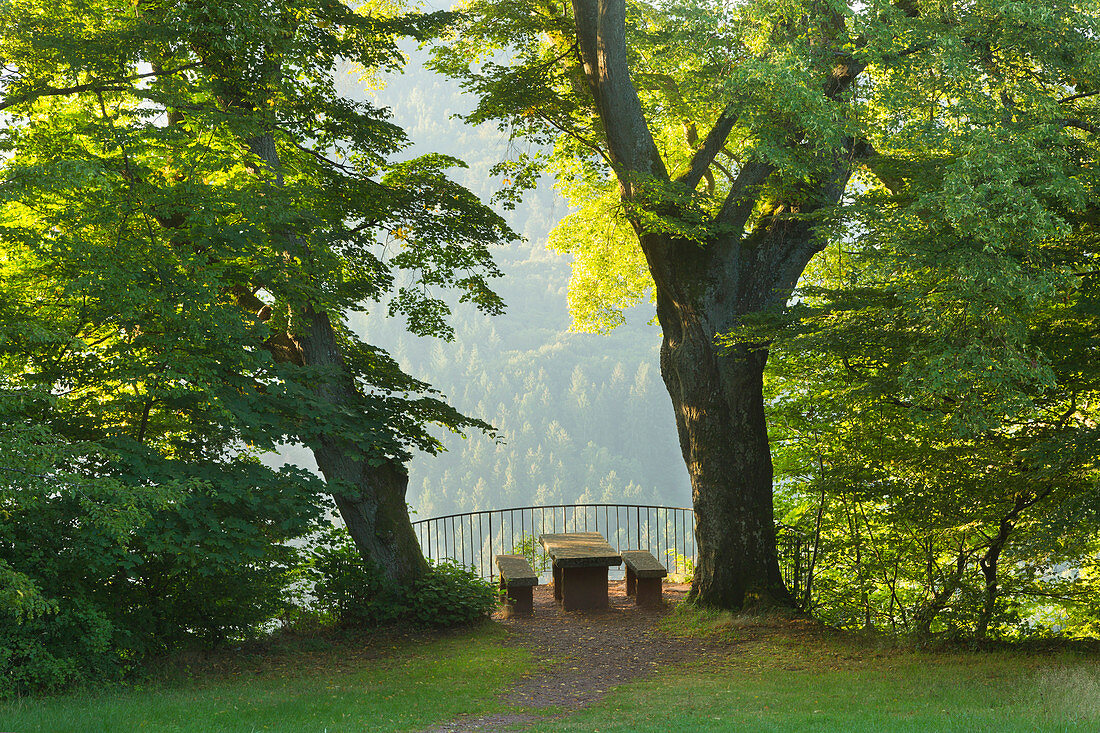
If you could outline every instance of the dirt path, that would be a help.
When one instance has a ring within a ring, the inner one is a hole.
[[[585,706],[600,698],[614,686],[649,674],[666,664],[694,659],[728,648],[728,643],[674,639],[654,631],[656,622],[670,611],[672,604],[667,602],[664,609],[649,610],[637,608],[625,594],[624,582],[611,582],[609,590],[610,609],[600,611],[563,613],[554,600],[551,586],[540,586],[534,589],[534,615],[527,618],[497,619],[510,631],[507,643],[531,649],[537,666],[500,697],[504,702],[528,708],[563,708],[568,711]],[[428,733],[461,733],[471,731],[494,731],[506,726],[546,718],[513,713],[509,714],[463,718],[429,729]],[[678,601],[685,596],[690,586],[665,585],[664,592],[666,602]]]

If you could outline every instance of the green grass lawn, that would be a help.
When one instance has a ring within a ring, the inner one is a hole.
[[[722,661],[676,666],[648,680],[622,686],[597,705],[561,720],[539,724],[531,730],[558,733],[577,731],[685,732],[714,731],[922,731],[1100,731],[1100,658],[1094,653],[924,651],[877,646],[792,622],[752,623],[738,627],[736,619],[725,618],[715,633],[734,644]],[[699,630],[698,617],[683,613],[669,625],[674,631]]]
[[[920,650],[855,639],[799,620],[737,618],[689,611],[674,614],[665,625],[667,633],[714,636],[730,644],[721,654],[696,662],[670,667],[645,680],[618,687],[595,706],[536,723],[532,730],[548,733],[579,731],[669,732],[748,731],[1100,731],[1100,656],[1095,652]],[[490,625],[450,636],[331,643],[319,640],[314,651],[299,643],[293,650],[229,656],[224,664],[202,663],[197,674],[178,675],[136,686],[0,705],[0,731],[134,731],[368,731],[375,732],[420,730],[460,716],[520,710],[495,700],[521,674],[531,672],[536,661],[524,650],[501,645],[504,631]]]
[[[488,624],[474,631],[449,637],[424,640],[395,640],[365,654],[347,641],[317,653],[289,653],[247,660],[231,673],[223,670],[197,679],[152,683],[130,688],[115,688],[96,694],[83,693],[0,705],[0,731],[91,732],[154,731],[158,733],[235,731],[336,732],[340,731],[375,732],[418,730],[463,714],[480,714],[505,708],[494,699],[501,689],[531,665],[529,652],[500,644],[504,632]]]

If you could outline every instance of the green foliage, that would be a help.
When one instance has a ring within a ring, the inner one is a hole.
[[[497,604],[497,590],[493,585],[470,570],[452,561],[442,561],[434,565],[409,588],[401,588],[390,582],[357,552],[346,530],[335,528],[315,538],[317,543],[311,553],[310,575],[314,581],[315,609],[322,618],[349,628],[374,628],[398,623],[427,628],[440,628],[468,624],[487,617]]]
[[[668,555],[669,561],[672,566],[670,576],[675,576],[675,582],[684,583],[692,583],[694,579],[695,569],[695,564],[692,558],[683,555],[673,550],[669,550]]]
[[[1090,634],[1096,625],[1082,617],[1094,592],[1090,572],[1100,548],[1097,401],[1100,379],[1095,352],[1097,281],[1095,141],[1067,127],[1036,123],[1035,116],[1049,101],[1022,79],[1005,78],[1006,95],[1035,108],[1020,117],[991,119],[987,94],[956,91],[952,107],[935,126],[913,121],[882,129],[874,143],[883,153],[869,164],[864,201],[843,212],[830,246],[803,280],[796,307],[759,327],[777,336],[771,361],[777,474],[783,478],[782,509],[800,515],[804,529],[819,534],[814,600],[820,616],[846,627],[875,626],[903,632],[967,635]],[[881,105],[908,103],[919,88],[916,59],[890,71]],[[1044,53],[1020,37],[1008,41],[994,33],[999,54],[1006,59]],[[1067,59],[1043,73],[1083,73]],[[760,338],[750,330],[733,338]]]
[[[432,566],[431,570],[415,582],[414,587],[406,601],[408,617],[415,624],[426,627],[448,627],[473,623],[486,618],[495,608],[498,602],[498,589],[487,580],[480,577],[472,570],[453,561],[445,560]]]
[[[0,667],[12,684],[4,689],[15,694],[55,691],[68,685],[116,678],[151,656],[186,645],[213,646],[254,636],[286,607],[285,590],[298,560],[296,550],[281,543],[304,532],[317,517],[317,496],[296,492],[298,478],[247,468],[248,464],[221,468],[216,491],[213,476],[176,463],[174,476],[158,476],[150,468],[145,485],[89,466],[125,466],[125,458],[88,443],[70,444],[42,426],[25,426],[9,411],[7,427],[0,437],[7,465],[0,472]]]
[[[125,662],[115,643],[119,631],[102,610],[86,602],[64,599],[52,603],[50,609],[33,616],[16,617],[8,608],[0,607],[0,694],[0,699],[60,691],[74,684],[83,683],[103,683],[117,680],[125,669]]]
[[[522,555],[537,574],[546,571],[550,565],[550,559],[536,536],[529,534],[523,534],[518,542],[513,545],[512,553]]]
[[[185,645],[213,646],[248,638],[283,613],[299,559],[291,541],[311,531],[327,508],[325,482],[306,471],[261,465],[257,455],[287,443],[319,444],[337,438],[368,465],[405,461],[416,449],[434,453],[441,445],[427,426],[489,428],[449,407],[427,385],[403,372],[385,351],[364,342],[344,324],[349,313],[385,300],[415,333],[449,336],[445,304],[430,293],[442,285],[490,314],[502,306],[486,282],[497,274],[487,246],[513,235],[499,218],[443,173],[458,161],[433,154],[387,163],[407,142],[382,109],[344,99],[333,87],[338,63],[358,63],[367,74],[398,67],[397,35],[423,36],[439,19],[401,17],[381,5],[354,11],[342,2],[157,3],[121,8],[110,2],[53,5],[21,0],[0,5],[0,111],[0,334],[0,559],[51,611],[0,595],[12,640],[33,633],[42,665],[41,687],[51,688],[89,676],[68,638],[84,628],[88,659],[111,658],[119,668]],[[332,325],[336,366],[316,366],[300,347],[320,319]]]
[[[573,319],[572,329],[577,331],[605,333],[625,323],[624,311],[642,301],[651,287],[651,280],[635,234],[625,219],[615,194],[606,192],[587,200],[579,192],[569,199],[579,209],[564,218],[549,234],[548,248],[561,254],[572,256],[574,264],[568,290],[568,307]]]
[[[310,576],[313,581],[314,608],[324,620],[346,627],[372,628],[392,623],[401,616],[403,608],[400,590],[391,583],[387,583],[385,578],[359,554],[346,530],[334,527],[316,538],[316,543],[311,550]]]

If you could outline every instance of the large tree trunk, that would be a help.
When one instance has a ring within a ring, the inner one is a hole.
[[[743,165],[710,223],[712,235],[701,241],[676,240],[651,227],[653,218],[695,222],[698,211],[680,211],[662,191],[694,192],[737,121],[736,105],[727,106],[694,153],[686,171],[672,180],[651,132],[630,75],[625,0],[572,0],[577,34],[577,49],[606,138],[606,155],[620,185],[620,193],[655,282],[658,319],[664,332],[661,356],[662,373],[674,406],[683,456],[692,482],[699,559],[692,594],[701,604],[740,609],[747,603],[795,605],[779,571],[772,506],[772,467],[763,405],[762,376],[767,354],[764,343],[723,349],[715,340],[737,328],[745,315],[784,304],[810,258],[821,249],[810,223],[812,212],[839,202],[851,174],[851,140],[835,151],[831,169],[794,201],[761,200],[761,186],[778,171],[769,163],[752,159]],[[836,99],[863,68],[856,61],[823,71],[823,94]],[[759,204],[767,209],[743,237]],[[645,218],[631,212],[648,211]]]
[[[403,465],[393,460],[372,466],[359,448],[336,434],[322,436],[309,445],[328,484],[334,488],[332,494],[342,518],[361,556],[376,567],[385,577],[406,587],[428,568],[410,521],[406,501],[408,475]],[[304,364],[330,368],[338,375],[333,382],[317,382],[315,389],[319,397],[331,405],[352,407],[361,401],[361,396],[348,372],[328,314],[307,307],[298,319],[300,324],[292,338],[299,346]]]
[[[807,219],[767,217],[744,242],[717,236],[703,245],[647,234],[639,229],[639,239],[657,290],[657,317],[662,328],[661,371],[673,404],[681,448],[692,486],[698,560],[691,597],[703,605],[739,609],[748,606],[797,605],[782,579],[777,552],[773,505],[773,472],[764,406],[763,376],[768,354],[766,343],[755,342],[721,345],[718,340],[742,326],[744,317],[784,305],[806,264],[821,247]],[[835,177],[828,182],[826,195],[835,201],[848,181],[848,168],[838,164]],[[767,175],[764,168],[745,171],[747,180],[757,180]]]
[[[723,347],[716,339],[738,325],[744,308],[758,309],[760,298],[738,298],[741,267],[736,251],[716,243],[701,249],[694,243],[663,241],[643,234],[642,241],[657,288],[657,315],[662,329],[661,372],[672,401],[682,453],[691,481],[696,530],[697,562],[692,597],[702,604],[725,608],[742,608],[748,605],[795,605],[782,579],[777,556],[772,497],[772,466],[764,407],[763,374],[768,352],[762,343]]]
[[[711,337],[699,332],[671,337],[667,330],[662,343],[662,374],[673,402],[681,448],[691,481],[698,557],[691,596],[704,604],[727,608],[741,608],[752,605],[794,605],[781,576],[777,556],[772,501],[772,466],[764,413],[762,381],[766,352],[738,348],[734,354],[719,355]]]
[[[378,458],[335,433],[304,440],[312,451],[348,530],[362,558],[376,567],[384,577],[405,588],[428,569],[411,523],[405,499],[408,481],[407,471],[401,463],[391,458],[378,463]],[[316,380],[311,386],[320,401],[338,408],[355,409],[362,403],[362,396],[347,366],[329,315],[306,304],[292,319],[288,345],[283,338],[272,342],[272,352],[277,358],[327,370],[331,376],[326,380]],[[282,166],[271,133],[247,141],[248,148],[270,168],[273,186],[282,187]],[[308,249],[308,242],[295,238],[287,243],[289,249]]]

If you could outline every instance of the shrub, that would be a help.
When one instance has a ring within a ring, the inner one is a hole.
[[[395,586],[387,581],[377,569],[363,561],[346,530],[334,527],[319,534],[319,543],[311,552],[311,574],[314,580],[315,609],[323,620],[342,626],[375,627],[393,622],[402,615],[404,602]]]
[[[85,603],[59,603],[43,597],[31,580],[0,560],[0,699],[37,692],[56,692],[72,684],[117,678],[123,666],[113,644],[114,628],[103,613]]]
[[[417,625],[429,627],[445,627],[466,624],[486,617],[495,607],[498,601],[498,589],[489,581],[479,577],[471,570],[451,560],[445,560],[436,564],[415,585],[409,601],[408,619]]]
[[[692,558],[683,555],[673,550],[669,550],[668,555],[673,569],[671,574],[676,582],[685,583],[692,583],[694,578],[695,564]]]
[[[340,626],[372,628],[398,622],[420,627],[440,628],[464,624],[486,617],[497,605],[497,589],[493,584],[453,561],[443,561],[435,565],[409,588],[399,589],[373,566],[363,561],[345,529],[335,528],[320,535],[321,544],[311,551],[314,580],[315,609],[322,618]]]
[[[72,684],[116,678],[152,657],[187,647],[209,647],[258,635],[286,608],[286,591],[300,562],[299,553],[287,541],[305,532],[321,512],[314,494],[301,488],[313,480],[285,470],[273,472],[243,458],[231,465],[157,462],[150,451],[147,464],[133,465],[120,453],[95,444],[69,443],[40,426],[24,425],[5,412],[5,393],[0,379],[0,421],[10,424],[0,435],[0,601],[0,697],[58,691]]]

